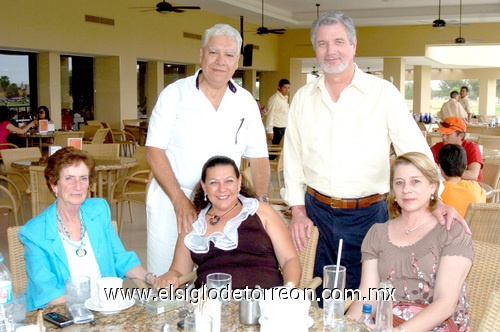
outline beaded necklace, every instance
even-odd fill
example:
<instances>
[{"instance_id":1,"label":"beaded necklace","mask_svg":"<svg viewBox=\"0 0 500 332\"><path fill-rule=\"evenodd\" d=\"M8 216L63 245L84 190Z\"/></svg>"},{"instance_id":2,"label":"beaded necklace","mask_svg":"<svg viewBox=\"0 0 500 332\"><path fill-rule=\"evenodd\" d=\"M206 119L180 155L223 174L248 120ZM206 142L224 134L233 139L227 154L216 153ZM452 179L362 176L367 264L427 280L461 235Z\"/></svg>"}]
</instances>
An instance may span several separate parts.
<instances>
[{"instance_id":1,"label":"beaded necklace","mask_svg":"<svg viewBox=\"0 0 500 332\"><path fill-rule=\"evenodd\" d=\"M83 246L84 248L86 243L85 238L85 227L84 220L82 216L81 212L79 212L79 216L81 225L81 236L79 242L81 243L78 245L75 243L79 241L73 241L68 231L65 227L63 222L57 210L56 214L57 218L57 220L61 226L61 230L59 230L62 235L63 240L64 240L76 249L75 252L78 257L82 257L86 256L87 252L87 250L83 248Z\"/></svg>"}]
</instances>

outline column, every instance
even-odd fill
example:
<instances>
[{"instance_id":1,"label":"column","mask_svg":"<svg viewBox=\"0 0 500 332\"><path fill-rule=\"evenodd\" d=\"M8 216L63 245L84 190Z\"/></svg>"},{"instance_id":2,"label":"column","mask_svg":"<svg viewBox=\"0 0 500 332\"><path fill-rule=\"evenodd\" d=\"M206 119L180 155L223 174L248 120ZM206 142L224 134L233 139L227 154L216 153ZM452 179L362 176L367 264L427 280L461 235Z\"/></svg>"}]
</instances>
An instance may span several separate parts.
<instances>
[{"instance_id":1,"label":"column","mask_svg":"<svg viewBox=\"0 0 500 332\"><path fill-rule=\"evenodd\" d=\"M391 81L402 94L404 97L405 91L405 72L406 60L403 58L384 58L384 66L383 71L384 79Z\"/></svg>"},{"instance_id":2,"label":"column","mask_svg":"<svg viewBox=\"0 0 500 332\"><path fill-rule=\"evenodd\" d=\"M53 52L43 52L38 55L38 79L39 105L44 105L49 108L51 119L54 124L56 129L60 129L62 121L61 110L61 73L60 54Z\"/></svg>"},{"instance_id":3,"label":"column","mask_svg":"<svg viewBox=\"0 0 500 332\"><path fill-rule=\"evenodd\" d=\"M426 113L430 112L431 106L430 100L431 100L431 66L415 66L414 69L413 105L413 112L417 114L417 119L421 113Z\"/></svg>"}]
</instances>

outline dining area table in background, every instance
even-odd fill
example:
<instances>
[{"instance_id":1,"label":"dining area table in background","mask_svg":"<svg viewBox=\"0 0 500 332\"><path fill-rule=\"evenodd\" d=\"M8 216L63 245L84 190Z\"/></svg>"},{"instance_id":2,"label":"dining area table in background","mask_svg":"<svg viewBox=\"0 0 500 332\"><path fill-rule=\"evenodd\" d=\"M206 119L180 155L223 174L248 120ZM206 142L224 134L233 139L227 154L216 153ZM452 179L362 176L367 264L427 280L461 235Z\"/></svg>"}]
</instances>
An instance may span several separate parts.
<instances>
[{"instance_id":1,"label":"dining area table in background","mask_svg":"<svg viewBox=\"0 0 500 332\"><path fill-rule=\"evenodd\" d=\"M9 134L11 135L25 140L26 147L38 146L39 147L41 152L44 145L45 143L45 146L50 145L55 135L55 132L42 132L42 133L35 131L29 131L23 134L13 133ZM38 144L35 144L36 141L38 141Z\"/></svg>"},{"instance_id":2,"label":"dining area table in background","mask_svg":"<svg viewBox=\"0 0 500 332\"><path fill-rule=\"evenodd\" d=\"M114 179L116 179L119 171L128 169L137 166L138 162L135 158L129 157L107 158L103 158L93 157L96 163L97 183L96 193L97 197L105 198L110 202L109 198L111 193L111 189ZM47 158L36 159L38 160L29 159L16 161L12 162L12 168L18 171L26 173L29 172L30 166L46 166L47 162ZM104 194L104 178L107 178L107 189Z\"/></svg>"},{"instance_id":3,"label":"dining area table in background","mask_svg":"<svg viewBox=\"0 0 500 332\"><path fill-rule=\"evenodd\" d=\"M499 149L495 149L483 148L482 151L482 155L483 159L485 162L500 163L500 151Z\"/></svg>"},{"instance_id":4,"label":"dining area table in background","mask_svg":"<svg viewBox=\"0 0 500 332\"><path fill-rule=\"evenodd\" d=\"M74 324L61 329L51 323L44 321L45 331L70 331L74 332L95 331L179 331L176 324L184 318L179 318L179 309L176 309L157 314L147 306L137 301L134 306L128 308L113 314L107 314L98 311L94 312L95 326L91 326L90 323L84 324ZM250 325L241 324L239 320L239 302L234 300L228 305L221 307L221 331L230 332L255 332L260 331L260 324ZM313 325L309 327L308 332L322 332L329 330L324 330L323 321L323 309L313 306L310 307L309 314L313 321ZM368 332L369 330L363 325L345 316L345 327L342 331L349 332ZM66 310L64 305L58 305L44 309L44 312L55 312L67 316ZM36 324L37 320L37 311L30 311L26 317L26 324ZM169 330L163 329L166 323L169 327Z\"/></svg>"}]
</instances>

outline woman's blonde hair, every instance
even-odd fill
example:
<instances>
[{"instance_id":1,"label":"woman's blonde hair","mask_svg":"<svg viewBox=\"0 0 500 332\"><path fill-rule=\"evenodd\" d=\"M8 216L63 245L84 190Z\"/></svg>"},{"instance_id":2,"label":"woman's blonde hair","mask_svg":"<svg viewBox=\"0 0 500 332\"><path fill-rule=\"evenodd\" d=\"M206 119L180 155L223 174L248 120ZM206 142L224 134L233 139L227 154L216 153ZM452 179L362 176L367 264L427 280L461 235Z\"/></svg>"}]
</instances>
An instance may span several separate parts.
<instances>
[{"instance_id":1,"label":"woman's blonde hair","mask_svg":"<svg viewBox=\"0 0 500 332\"><path fill-rule=\"evenodd\" d=\"M432 212L436 207L439 199L438 195L440 183L439 176L435 164L424 154L417 152L410 152L397 157L391 167L390 176L390 192L387 200L390 217L395 218L401 214L401 208L398 203L397 204L394 192L394 172L398 166L403 165L411 164L421 171L425 178L431 182L436 184L436 188L430 200L429 208Z\"/></svg>"}]
</instances>

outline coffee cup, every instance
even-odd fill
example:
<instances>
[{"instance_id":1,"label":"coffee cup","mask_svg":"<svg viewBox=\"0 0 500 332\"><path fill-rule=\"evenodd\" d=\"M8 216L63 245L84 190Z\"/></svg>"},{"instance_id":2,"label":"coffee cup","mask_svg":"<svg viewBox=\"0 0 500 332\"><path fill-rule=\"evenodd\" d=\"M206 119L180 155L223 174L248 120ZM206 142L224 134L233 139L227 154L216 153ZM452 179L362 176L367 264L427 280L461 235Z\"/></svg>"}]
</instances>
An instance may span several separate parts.
<instances>
[{"instance_id":1,"label":"coffee cup","mask_svg":"<svg viewBox=\"0 0 500 332\"><path fill-rule=\"evenodd\" d=\"M101 277L97 281L99 304L103 309L113 309L117 308L122 304L124 300L122 294L122 289L123 279L116 277Z\"/></svg>"}]
</instances>

